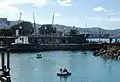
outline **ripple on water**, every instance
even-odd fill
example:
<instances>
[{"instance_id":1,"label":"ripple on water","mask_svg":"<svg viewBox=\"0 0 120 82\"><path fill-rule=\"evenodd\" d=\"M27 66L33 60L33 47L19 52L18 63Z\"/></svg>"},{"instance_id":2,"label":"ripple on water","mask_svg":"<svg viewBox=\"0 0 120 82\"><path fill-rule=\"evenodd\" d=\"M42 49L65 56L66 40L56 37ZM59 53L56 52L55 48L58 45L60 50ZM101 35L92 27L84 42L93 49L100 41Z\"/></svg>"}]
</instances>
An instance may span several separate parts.
<instances>
[{"instance_id":1,"label":"ripple on water","mask_svg":"<svg viewBox=\"0 0 120 82\"><path fill-rule=\"evenodd\" d=\"M43 58L39 59L36 58L37 53L29 53L11 54L11 68L12 82L120 82L120 77L119 79L120 73L119 74L120 65L120 61L109 60L105 60L99 57L95 57L91 54L94 52L88 51L87 50L87 54L83 54L82 51L51 51L49 52L39 52L42 54ZM63 68L68 68L72 73L72 75L70 77L66 78L61 78L56 76L56 73L60 70L58 69L62 67Z\"/></svg>"}]
</instances>

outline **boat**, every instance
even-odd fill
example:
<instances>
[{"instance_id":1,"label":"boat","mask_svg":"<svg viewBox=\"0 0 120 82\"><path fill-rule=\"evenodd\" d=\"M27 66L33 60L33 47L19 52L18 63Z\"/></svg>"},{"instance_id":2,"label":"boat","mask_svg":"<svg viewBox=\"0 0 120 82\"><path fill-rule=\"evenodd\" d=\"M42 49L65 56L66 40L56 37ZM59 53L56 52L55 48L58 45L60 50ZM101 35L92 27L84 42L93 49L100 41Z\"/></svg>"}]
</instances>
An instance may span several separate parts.
<instances>
[{"instance_id":1,"label":"boat","mask_svg":"<svg viewBox=\"0 0 120 82\"><path fill-rule=\"evenodd\" d=\"M35 58L42 58L42 55L41 54L37 54L37 57Z\"/></svg>"},{"instance_id":2,"label":"boat","mask_svg":"<svg viewBox=\"0 0 120 82\"><path fill-rule=\"evenodd\" d=\"M38 45L29 43L28 40L28 36L20 36L16 38L14 43L11 44L6 48L10 50L10 52L39 52L41 48L40 49L40 45L39 48L37 47Z\"/></svg>"},{"instance_id":3,"label":"boat","mask_svg":"<svg viewBox=\"0 0 120 82\"><path fill-rule=\"evenodd\" d=\"M16 30L15 32L16 38L13 44L12 42L7 48L7 50L8 48L10 52L39 52L41 50L41 46L35 43L36 44L29 43L29 38L28 37L30 36L24 36L23 34L19 35L19 30ZM24 27L20 26L19 29L22 29ZM34 20L34 28L35 26L35 18ZM20 12L20 17L21 17L21 13ZM33 17L34 19L34 15L33 13ZM21 18L20 19L21 22ZM36 35L36 32L35 33Z\"/></svg>"},{"instance_id":4,"label":"boat","mask_svg":"<svg viewBox=\"0 0 120 82\"><path fill-rule=\"evenodd\" d=\"M66 73L62 72L64 73L57 73L57 76L70 76L72 74L69 72L64 72Z\"/></svg>"}]
</instances>

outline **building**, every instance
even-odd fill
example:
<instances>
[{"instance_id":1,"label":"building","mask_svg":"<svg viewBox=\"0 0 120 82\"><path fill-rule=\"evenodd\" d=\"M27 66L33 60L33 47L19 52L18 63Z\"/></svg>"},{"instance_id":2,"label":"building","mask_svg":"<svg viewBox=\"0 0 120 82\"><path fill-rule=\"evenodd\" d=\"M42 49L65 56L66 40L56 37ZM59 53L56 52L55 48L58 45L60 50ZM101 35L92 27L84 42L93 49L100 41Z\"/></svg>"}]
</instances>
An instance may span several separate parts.
<instances>
[{"instance_id":1,"label":"building","mask_svg":"<svg viewBox=\"0 0 120 82\"><path fill-rule=\"evenodd\" d=\"M57 43L64 44L74 44L85 43L86 41L87 36L88 38L88 34L86 37L85 34L80 34L82 35L68 36L52 36L48 35L36 36L30 36L29 38L29 42L35 44L33 43L44 44L55 43L59 44Z\"/></svg>"},{"instance_id":2,"label":"building","mask_svg":"<svg viewBox=\"0 0 120 82\"><path fill-rule=\"evenodd\" d=\"M55 28L50 24L44 24L46 25L42 25L39 29L39 30L38 34L41 35L46 35L55 34L56 32L56 28Z\"/></svg>"},{"instance_id":3,"label":"building","mask_svg":"<svg viewBox=\"0 0 120 82\"><path fill-rule=\"evenodd\" d=\"M2 28L6 29L10 27L10 22L6 20L8 19L6 18L0 18L0 28Z\"/></svg>"},{"instance_id":4,"label":"building","mask_svg":"<svg viewBox=\"0 0 120 82\"><path fill-rule=\"evenodd\" d=\"M88 34L81 34L72 36L71 37L69 41L69 43L85 43L86 41L87 36L88 38Z\"/></svg>"}]
</instances>

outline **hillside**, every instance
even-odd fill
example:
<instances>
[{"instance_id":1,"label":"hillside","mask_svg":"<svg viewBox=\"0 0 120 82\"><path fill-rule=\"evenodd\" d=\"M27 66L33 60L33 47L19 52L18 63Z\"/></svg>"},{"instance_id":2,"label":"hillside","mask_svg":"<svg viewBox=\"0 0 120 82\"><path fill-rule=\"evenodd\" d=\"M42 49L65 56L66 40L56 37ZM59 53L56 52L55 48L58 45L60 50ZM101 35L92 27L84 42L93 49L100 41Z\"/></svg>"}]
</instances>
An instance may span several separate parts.
<instances>
[{"instance_id":1,"label":"hillside","mask_svg":"<svg viewBox=\"0 0 120 82\"><path fill-rule=\"evenodd\" d=\"M85 33L92 34L99 34L99 32L102 34L119 34L120 33L120 29L110 30L105 29L96 27L83 28L77 27L76 28L81 34ZM53 26L56 27L57 31L59 31L67 33L71 30L70 29L74 28L72 26L68 26L56 24ZM10 26L11 26L18 23L18 21L10 21ZM39 30L37 29L41 27L41 24L36 24L37 31Z\"/></svg>"}]
</instances>

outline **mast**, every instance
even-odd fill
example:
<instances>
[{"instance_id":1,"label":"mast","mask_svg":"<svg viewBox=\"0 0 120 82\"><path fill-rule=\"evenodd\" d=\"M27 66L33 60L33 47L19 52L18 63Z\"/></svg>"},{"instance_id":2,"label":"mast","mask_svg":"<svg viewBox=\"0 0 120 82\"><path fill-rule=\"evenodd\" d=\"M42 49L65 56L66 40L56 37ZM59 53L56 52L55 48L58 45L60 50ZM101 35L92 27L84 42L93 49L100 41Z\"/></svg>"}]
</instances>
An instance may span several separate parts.
<instances>
[{"instance_id":1,"label":"mast","mask_svg":"<svg viewBox=\"0 0 120 82\"><path fill-rule=\"evenodd\" d=\"M50 26L54 29L53 25L54 23L54 18L55 12L53 12L52 21L52 25ZM52 33L50 31L50 44L52 42L51 35Z\"/></svg>"},{"instance_id":2,"label":"mast","mask_svg":"<svg viewBox=\"0 0 120 82\"><path fill-rule=\"evenodd\" d=\"M20 12L20 15L18 21L19 26L20 25L19 30L15 30L15 35L18 36L19 34L20 29L21 31L21 36L23 33L22 32L22 28L20 24L21 23L22 12Z\"/></svg>"},{"instance_id":3,"label":"mast","mask_svg":"<svg viewBox=\"0 0 120 82\"><path fill-rule=\"evenodd\" d=\"M87 35L85 31L85 36L84 34L85 39L85 43L86 44L86 40ZM87 45L85 45L85 48L84 54L87 54L86 50L86 46ZM85 28L87 29L88 25L87 26L87 21L85 24Z\"/></svg>"},{"instance_id":4,"label":"mast","mask_svg":"<svg viewBox=\"0 0 120 82\"><path fill-rule=\"evenodd\" d=\"M88 25L87 26L87 21L85 24L85 28L87 29ZM87 36L85 31L85 38Z\"/></svg>"},{"instance_id":5,"label":"mast","mask_svg":"<svg viewBox=\"0 0 120 82\"><path fill-rule=\"evenodd\" d=\"M101 31L100 26L99 29L99 43L100 43Z\"/></svg>"},{"instance_id":6,"label":"mast","mask_svg":"<svg viewBox=\"0 0 120 82\"><path fill-rule=\"evenodd\" d=\"M34 11L33 13L33 18L34 24L34 28L35 32L34 30L35 36L37 36L37 33L35 20Z\"/></svg>"},{"instance_id":7,"label":"mast","mask_svg":"<svg viewBox=\"0 0 120 82\"><path fill-rule=\"evenodd\" d=\"M86 29L88 27L87 23L86 21L85 25Z\"/></svg>"}]
</instances>

